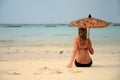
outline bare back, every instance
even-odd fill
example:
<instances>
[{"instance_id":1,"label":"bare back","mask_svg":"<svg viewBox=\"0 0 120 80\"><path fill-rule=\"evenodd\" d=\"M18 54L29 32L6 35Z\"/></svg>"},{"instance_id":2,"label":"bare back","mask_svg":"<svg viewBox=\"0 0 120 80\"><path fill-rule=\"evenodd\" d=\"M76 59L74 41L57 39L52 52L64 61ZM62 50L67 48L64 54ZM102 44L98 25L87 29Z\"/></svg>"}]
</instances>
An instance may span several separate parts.
<instances>
[{"instance_id":1,"label":"bare back","mask_svg":"<svg viewBox=\"0 0 120 80\"><path fill-rule=\"evenodd\" d=\"M77 52L76 57L77 62L84 64L86 64L90 62L91 62L91 58L89 54L89 50L90 52L94 52L93 51L92 45L90 40L88 39L85 40L84 44L82 44L80 43L80 39L78 38L76 38L76 45L77 43L76 48L77 51L75 52Z\"/></svg>"}]
</instances>

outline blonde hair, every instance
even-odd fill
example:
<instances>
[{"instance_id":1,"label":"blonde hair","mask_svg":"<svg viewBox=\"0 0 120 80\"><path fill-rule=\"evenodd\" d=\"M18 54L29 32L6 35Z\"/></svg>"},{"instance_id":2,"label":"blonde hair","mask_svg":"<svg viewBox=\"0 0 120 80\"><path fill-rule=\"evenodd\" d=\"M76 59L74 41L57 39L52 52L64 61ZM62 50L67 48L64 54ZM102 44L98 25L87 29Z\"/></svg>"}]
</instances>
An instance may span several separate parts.
<instances>
[{"instance_id":1,"label":"blonde hair","mask_svg":"<svg viewBox=\"0 0 120 80\"><path fill-rule=\"evenodd\" d=\"M85 28L78 28L78 36L79 36L82 41L83 39L83 41L87 39L87 29ZM80 35L81 34L83 35Z\"/></svg>"}]
</instances>

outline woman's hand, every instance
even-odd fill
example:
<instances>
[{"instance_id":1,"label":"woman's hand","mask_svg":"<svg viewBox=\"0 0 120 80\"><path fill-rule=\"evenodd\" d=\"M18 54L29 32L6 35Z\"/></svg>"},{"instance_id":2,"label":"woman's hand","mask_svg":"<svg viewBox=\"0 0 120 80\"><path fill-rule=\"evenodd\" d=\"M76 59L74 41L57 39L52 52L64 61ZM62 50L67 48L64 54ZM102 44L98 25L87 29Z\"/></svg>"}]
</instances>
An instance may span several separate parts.
<instances>
[{"instance_id":1,"label":"woman's hand","mask_svg":"<svg viewBox=\"0 0 120 80\"><path fill-rule=\"evenodd\" d=\"M68 68L72 68L72 64L68 64L67 67Z\"/></svg>"}]
</instances>

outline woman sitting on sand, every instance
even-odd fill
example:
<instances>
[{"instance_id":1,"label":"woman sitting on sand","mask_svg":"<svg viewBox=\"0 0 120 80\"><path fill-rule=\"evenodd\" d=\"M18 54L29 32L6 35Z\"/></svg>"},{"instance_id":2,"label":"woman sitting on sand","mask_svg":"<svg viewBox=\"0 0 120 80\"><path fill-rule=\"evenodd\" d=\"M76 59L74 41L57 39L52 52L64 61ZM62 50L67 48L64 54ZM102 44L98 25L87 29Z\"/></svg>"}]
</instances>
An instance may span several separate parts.
<instances>
[{"instance_id":1,"label":"woman sitting on sand","mask_svg":"<svg viewBox=\"0 0 120 80\"><path fill-rule=\"evenodd\" d=\"M78 28L78 33L79 37L75 38L74 41L73 51L71 56L69 64L67 66L68 68L72 68L73 62L74 62L77 67L90 67L92 64L92 60L89 54L89 52L92 54L94 54L94 51L92 47L91 40L87 38L87 29L82 28Z\"/></svg>"}]
</instances>

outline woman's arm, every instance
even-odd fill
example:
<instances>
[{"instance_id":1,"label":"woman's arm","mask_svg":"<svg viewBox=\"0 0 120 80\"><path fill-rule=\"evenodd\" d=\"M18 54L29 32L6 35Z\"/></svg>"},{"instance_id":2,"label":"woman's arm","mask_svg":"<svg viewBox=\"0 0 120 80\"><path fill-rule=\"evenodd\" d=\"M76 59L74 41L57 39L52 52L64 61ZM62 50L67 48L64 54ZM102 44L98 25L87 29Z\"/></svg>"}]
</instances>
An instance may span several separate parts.
<instances>
[{"instance_id":1,"label":"woman's arm","mask_svg":"<svg viewBox=\"0 0 120 80\"><path fill-rule=\"evenodd\" d=\"M94 50L92 46L91 40L89 38L89 52L92 54L94 54Z\"/></svg>"},{"instance_id":2,"label":"woman's arm","mask_svg":"<svg viewBox=\"0 0 120 80\"><path fill-rule=\"evenodd\" d=\"M72 53L70 58L69 65L68 63L67 68L72 68L73 63L75 59L77 51L77 39L74 39L74 44Z\"/></svg>"}]
</instances>

